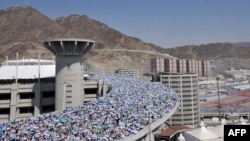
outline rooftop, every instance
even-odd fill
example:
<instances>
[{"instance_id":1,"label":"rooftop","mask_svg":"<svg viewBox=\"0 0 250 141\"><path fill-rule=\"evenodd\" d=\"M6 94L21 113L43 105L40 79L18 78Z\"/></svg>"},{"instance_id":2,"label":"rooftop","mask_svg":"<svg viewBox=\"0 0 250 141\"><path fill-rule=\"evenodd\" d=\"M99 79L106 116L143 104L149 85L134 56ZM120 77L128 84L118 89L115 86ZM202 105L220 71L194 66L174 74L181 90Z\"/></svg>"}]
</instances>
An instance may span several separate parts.
<instances>
[{"instance_id":1,"label":"rooftop","mask_svg":"<svg viewBox=\"0 0 250 141\"><path fill-rule=\"evenodd\" d=\"M169 137L170 138L176 134L177 133L189 130L190 130L192 129L186 126L180 125L178 126L171 126L169 127L159 134L157 136L165 137Z\"/></svg>"}]
</instances>

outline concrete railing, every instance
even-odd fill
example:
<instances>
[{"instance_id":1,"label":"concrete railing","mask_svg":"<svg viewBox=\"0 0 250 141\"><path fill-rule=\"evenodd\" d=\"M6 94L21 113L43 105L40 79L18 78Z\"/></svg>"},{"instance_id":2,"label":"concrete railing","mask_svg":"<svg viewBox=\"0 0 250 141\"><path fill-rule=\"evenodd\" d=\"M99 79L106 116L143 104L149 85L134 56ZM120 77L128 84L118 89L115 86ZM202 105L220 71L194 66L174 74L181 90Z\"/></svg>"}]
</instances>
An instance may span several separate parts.
<instances>
[{"instance_id":1,"label":"concrete railing","mask_svg":"<svg viewBox=\"0 0 250 141\"><path fill-rule=\"evenodd\" d=\"M202 113L201 111L200 115L204 117L218 117L219 115L219 113L218 112L212 113ZM250 113L236 113L240 116L249 116L250 118ZM222 116L230 113L221 113L221 117Z\"/></svg>"},{"instance_id":2,"label":"concrete railing","mask_svg":"<svg viewBox=\"0 0 250 141\"><path fill-rule=\"evenodd\" d=\"M134 141L142 138L148 134L152 131L159 127L161 125L166 121L174 114L177 109L178 105L179 107L179 102L177 102L175 106L170 112L165 114L162 118L159 119L154 122L153 122L149 125L144 127L144 128L135 134L124 139L123 141ZM150 129L149 127L150 126Z\"/></svg>"}]
</instances>

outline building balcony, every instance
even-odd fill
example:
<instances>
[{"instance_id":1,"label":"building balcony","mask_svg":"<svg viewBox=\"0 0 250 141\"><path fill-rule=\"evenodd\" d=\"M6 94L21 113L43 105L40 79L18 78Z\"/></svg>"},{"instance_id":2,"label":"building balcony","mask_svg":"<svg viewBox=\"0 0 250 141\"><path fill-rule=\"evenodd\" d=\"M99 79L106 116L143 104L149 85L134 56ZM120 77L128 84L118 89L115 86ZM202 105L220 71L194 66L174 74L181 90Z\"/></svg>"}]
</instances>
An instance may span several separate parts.
<instances>
[{"instance_id":1,"label":"building balcony","mask_svg":"<svg viewBox=\"0 0 250 141\"><path fill-rule=\"evenodd\" d=\"M33 88L35 84L34 83L32 84L20 84L18 85L19 89L32 89Z\"/></svg>"},{"instance_id":2,"label":"building balcony","mask_svg":"<svg viewBox=\"0 0 250 141\"><path fill-rule=\"evenodd\" d=\"M31 106L35 105L35 99L22 99L18 100L18 106L20 107L27 106Z\"/></svg>"},{"instance_id":3,"label":"building balcony","mask_svg":"<svg viewBox=\"0 0 250 141\"><path fill-rule=\"evenodd\" d=\"M10 99L6 99L8 100L0 100L0 105L5 104L10 104Z\"/></svg>"},{"instance_id":4,"label":"building balcony","mask_svg":"<svg viewBox=\"0 0 250 141\"><path fill-rule=\"evenodd\" d=\"M1 90L10 89L11 88L11 84L0 84L0 88Z\"/></svg>"},{"instance_id":5,"label":"building balcony","mask_svg":"<svg viewBox=\"0 0 250 141\"><path fill-rule=\"evenodd\" d=\"M24 113L22 114L17 114L16 117L19 118L27 118L33 116L33 113Z\"/></svg>"},{"instance_id":6,"label":"building balcony","mask_svg":"<svg viewBox=\"0 0 250 141\"><path fill-rule=\"evenodd\" d=\"M9 114L0 114L0 118L1 120L4 119L9 119Z\"/></svg>"}]
</instances>

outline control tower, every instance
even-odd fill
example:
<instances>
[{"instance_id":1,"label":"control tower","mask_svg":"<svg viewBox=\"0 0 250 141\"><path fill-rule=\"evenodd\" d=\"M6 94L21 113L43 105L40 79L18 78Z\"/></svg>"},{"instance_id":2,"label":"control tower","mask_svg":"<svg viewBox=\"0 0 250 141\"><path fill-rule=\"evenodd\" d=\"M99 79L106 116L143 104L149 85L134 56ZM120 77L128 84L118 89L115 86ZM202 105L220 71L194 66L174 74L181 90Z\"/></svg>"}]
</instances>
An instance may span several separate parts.
<instances>
[{"instance_id":1,"label":"control tower","mask_svg":"<svg viewBox=\"0 0 250 141\"><path fill-rule=\"evenodd\" d=\"M84 66L83 55L87 52L93 47L95 41L83 39L65 38L61 38L63 39L53 39L45 40L44 42L44 46L48 49L54 54L56 55L56 77L55 100L55 110L60 111L64 110L68 107L74 106L75 105L79 105L83 103L84 93L84 80L83 82Z\"/></svg>"}]
</instances>

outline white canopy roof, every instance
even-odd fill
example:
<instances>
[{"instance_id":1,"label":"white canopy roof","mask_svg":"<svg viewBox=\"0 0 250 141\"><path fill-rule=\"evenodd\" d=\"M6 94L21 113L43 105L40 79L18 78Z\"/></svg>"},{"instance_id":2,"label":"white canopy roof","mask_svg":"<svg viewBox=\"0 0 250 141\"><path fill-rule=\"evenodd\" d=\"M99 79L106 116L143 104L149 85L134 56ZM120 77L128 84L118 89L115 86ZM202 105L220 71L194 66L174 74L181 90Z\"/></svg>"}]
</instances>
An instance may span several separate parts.
<instances>
[{"instance_id":1,"label":"white canopy roof","mask_svg":"<svg viewBox=\"0 0 250 141\"><path fill-rule=\"evenodd\" d=\"M40 78L44 78L55 77L55 67L56 69L55 63L53 60L31 59L22 59L20 60L10 60L3 62L1 67L0 68L0 80L12 80L17 78L18 79L38 79L39 77L39 69L40 71ZM90 74L84 73L83 77L89 77L89 75ZM17 70L17 74L16 72Z\"/></svg>"},{"instance_id":2,"label":"white canopy roof","mask_svg":"<svg viewBox=\"0 0 250 141\"><path fill-rule=\"evenodd\" d=\"M222 125L221 125L217 127L205 127L204 123L202 121L201 124L201 128L199 128L189 131L185 132L201 140L219 140L223 139L223 133L222 135L223 130Z\"/></svg>"},{"instance_id":3,"label":"white canopy roof","mask_svg":"<svg viewBox=\"0 0 250 141\"><path fill-rule=\"evenodd\" d=\"M0 67L0 80L4 80L15 79L35 79L39 78L39 65L19 65L17 66L4 66ZM56 77L55 76L55 65L40 65L40 78ZM17 76L15 75L17 74ZM16 72L17 70L17 73Z\"/></svg>"}]
</instances>

